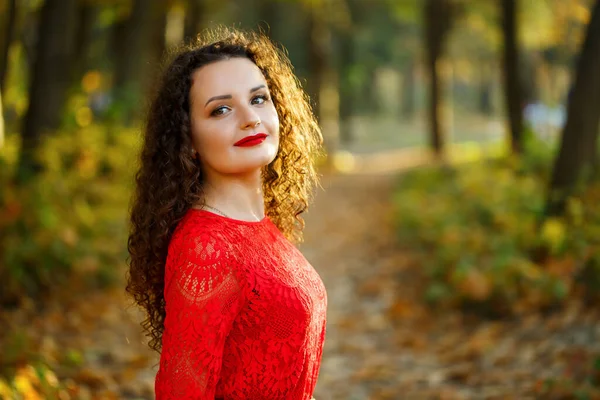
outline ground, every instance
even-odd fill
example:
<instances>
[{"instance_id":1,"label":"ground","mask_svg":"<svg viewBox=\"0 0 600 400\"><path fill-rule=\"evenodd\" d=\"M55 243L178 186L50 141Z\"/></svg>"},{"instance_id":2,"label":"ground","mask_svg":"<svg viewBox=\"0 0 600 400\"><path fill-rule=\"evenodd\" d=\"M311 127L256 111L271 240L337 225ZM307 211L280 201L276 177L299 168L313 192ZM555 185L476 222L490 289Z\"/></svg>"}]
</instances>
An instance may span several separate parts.
<instances>
[{"instance_id":1,"label":"ground","mask_svg":"<svg viewBox=\"0 0 600 400\"><path fill-rule=\"evenodd\" d=\"M600 351L600 319L598 314L574 302L561 311L545 315L535 314L513 320L491 321L453 311L430 310L422 302L422 264L395 238L389 199L396 178L394 174L327 175L313 205L306 215L305 242L299 247L319 273L327 289L329 303L326 341L318 384L314 395L317 400L434 399L514 399L541 398L536 392L547 378L570 374L575 378L583 375L591 353ZM64 293L56 295L43 314L23 311L11 314L11 324L21 325L33 335L38 351L49 359L72 359L73 366L65 365L56 370L58 377L70 376L69 384L77 399L152 399L157 356L147 348L138 323L140 315L125 296L121 286L110 290L91 293Z\"/></svg>"}]
</instances>

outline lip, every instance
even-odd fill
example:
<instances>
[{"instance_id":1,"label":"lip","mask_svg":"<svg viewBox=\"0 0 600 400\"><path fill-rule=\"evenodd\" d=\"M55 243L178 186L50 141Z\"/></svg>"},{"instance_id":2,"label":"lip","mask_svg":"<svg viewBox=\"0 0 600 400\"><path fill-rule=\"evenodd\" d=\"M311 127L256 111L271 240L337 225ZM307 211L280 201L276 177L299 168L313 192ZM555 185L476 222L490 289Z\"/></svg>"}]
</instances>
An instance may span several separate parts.
<instances>
[{"instance_id":1,"label":"lip","mask_svg":"<svg viewBox=\"0 0 600 400\"><path fill-rule=\"evenodd\" d=\"M257 145L261 143L265 140L268 135L264 133L259 133L257 134L248 136L243 138L234 144L234 146L243 147L248 147Z\"/></svg>"}]
</instances>

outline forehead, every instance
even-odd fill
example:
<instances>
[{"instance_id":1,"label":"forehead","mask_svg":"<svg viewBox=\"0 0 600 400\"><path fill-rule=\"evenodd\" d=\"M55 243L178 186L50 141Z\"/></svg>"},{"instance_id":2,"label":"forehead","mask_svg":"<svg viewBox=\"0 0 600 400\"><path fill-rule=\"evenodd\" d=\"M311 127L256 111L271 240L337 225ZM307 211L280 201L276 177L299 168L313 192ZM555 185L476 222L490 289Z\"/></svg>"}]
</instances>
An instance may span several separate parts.
<instances>
[{"instance_id":1,"label":"forehead","mask_svg":"<svg viewBox=\"0 0 600 400\"><path fill-rule=\"evenodd\" d=\"M211 63L200 68L192 73L192 85L191 92L194 96L205 100L213 96L226 95L247 94L250 89L262 84L266 84L265 78L259 68L250 60L246 58L232 58Z\"/></svg>"}]
</instances>

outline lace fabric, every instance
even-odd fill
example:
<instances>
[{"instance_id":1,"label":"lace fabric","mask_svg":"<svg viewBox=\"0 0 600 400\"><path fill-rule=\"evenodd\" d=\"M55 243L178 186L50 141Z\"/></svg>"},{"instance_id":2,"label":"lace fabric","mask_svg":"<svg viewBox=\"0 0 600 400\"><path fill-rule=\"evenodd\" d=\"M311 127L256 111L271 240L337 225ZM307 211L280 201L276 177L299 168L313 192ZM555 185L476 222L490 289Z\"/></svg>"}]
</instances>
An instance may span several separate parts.
<instances>
[{"instance_id":1,"label":"lace fabric","mask_svg":"<svg viewBox=\"0 0 600 400\"><path fill-rule=\"evenodd\" d=\"M166 316L160 365L156 380L156 400L178 399L275 400L309 400L316 385L325 337L327 297L322 281L314 269L268 218L254 223L234 220L204 211L190 210L176 230L171 241L165 269L165 286Z\"/></svg>"}]
</instances>

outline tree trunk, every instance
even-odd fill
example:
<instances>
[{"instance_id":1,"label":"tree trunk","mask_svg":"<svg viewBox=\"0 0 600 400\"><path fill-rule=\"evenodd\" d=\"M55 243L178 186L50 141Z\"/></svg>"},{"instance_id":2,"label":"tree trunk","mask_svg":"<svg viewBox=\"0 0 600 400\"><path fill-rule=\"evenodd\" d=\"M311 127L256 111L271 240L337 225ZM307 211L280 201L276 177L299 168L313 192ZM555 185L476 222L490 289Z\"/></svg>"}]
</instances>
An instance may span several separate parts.
<instances>
[{"instance_id":1,"label":"tree trunk","mask_svg":"<svg viewBox=\"0 0 600 400\"><path fill-rule=\"evenodd\" d=\"M564 211L565 201L569 195L589 178L597 159L597 144L600 120L600 55L600 1L596 1L578 62L574 84L568 103L567 120L561 138L561 146L554 165L547 206L547 215L558 215Z\"/></svg>"},{"instance_id":2,"label":"tree trunk","mask_svg":"<svg viewBox=\"0 0 600 400\"><path fill-rule=\"evenodd\" d=\"M403 76L402 83L402 101L401 116L406 120L412 120L415 114L416 108L416 101L415 97L416 86L415 82L416 78L416 64L415 59L411 57L411 59L407 62Z\"/></svg>"},{"instance_id":3,"label":"tree trunk","mask_svg":"<svg viewBox=\"0 0 600 400\"><path fill-rule=\"evenodd\" d=\"M519 61L520 79L521 99L524 106L528 104L535 103L541 100L540 85L538 81L542 62L537 54L530 54L523 53Z\"/></svg>"},{"instance_id":4,"label":"tree trunk","mask_svg":"<svg viewBox=\"0 0 600 400\"><path fill-rule=\"evenodd\" d=\"M286 28L285 24L286 18L289 18L288 11L291 6L289 3L274 2L271 0L259 0L259 13L262 24L260 25L267 29L266 30L270 39L275 43L284 45L286 44L285 37L285 32Z\"/></svg>"},{"instance_id":5,"label":"tree trunk","mask_svg":"<svg viewBox=\"0 0 600 400\"><path fill-rule=\"evenodd\" d=\"M508 115L510 128L510 140L512 151L517 154L521 154L523 150L523 117L522 113L523 105L519 75L519 70L518 37L516 16L517 14L517 0L502 0L502 25L504 40L504 47L503 60L504 66L503 70L505 91L505 104Z\"/></svg>"},{"instance_id":6,"label":"tree trunk","mask_svg":"<svg viewBox=\"0 0 600 400\"><path fill-rule=\"evenodd\" d=\"M21 43L22 47L25 64L29 75L30 80L36 56L38 38L41 27L40 26L40 20L41 6L40 9L35 11L19 9L17 13L17 26L15 34ZM22 18L18 15L22 13Z\"/></svg>"},{"instance_id":7,"label":"tree trunk","mask_svg":"<svg viewBox=\"0 0 600 400\"><path fill-rule=\"evenodd\" d=\"M143 87L149 83L149 79L156 66L148 64L148 59L152 57L152 26L155 19L155 13L159 12L161 4L158 0L151 1L145 0L134 0L129 17L122 21L115 23L114 30L113 44L115 49L115 62L113 88L116 102L123 112L122 116L124 124L130 124L140 111L140 98L143 92Z\"/></svg>"},{"instance_id":8,"label":"tree trunk","mask_svg":"<svg viewBox=\"0 0 600 400\"><path fill-rule=\"evenodd\" d=\"M339 143L339 88L337 84L338 80L335 69L331 66L331 32L323 18L321 10L310 8L309 29L309 52L308 57L310 69L308 83L308 91L313 101L315 113L323 130L324 142L327 151L331 154L336 150Z\"/></svg>"},{"instance_id":9,"label":"tree trunk","mask_svg":"<svg viewBox=\"0 0 600 400\"><path fill-rule=\"evenodd\" d=\"M357 115L366 116L376 116L382 113L382 101L378 93L376 70L375 66L368 65L364 67L367 71L358 89L358 98L364 99L363 100L360 105L359 109L355 110Z\"/></svg>"},{"instance_id":10,"label":"tree trunk","mask_svg":"<svg viewBox=\"0 0 600 400\"><path fill-rule=\"evenodd\" d=\"M5 90L5 83L8 67L9 50L14 37L16 17L16 0L10 0L8 3L8 13L6 14L4 22L6 27L4 34L4 41L2 45L0 57L0 89L3 93Z\"/></svg>"},{"instance_id":11,"label":"tree trunk","mask_svg":"<svg viewBox=\"0 0 600 400\"><path fill-rule=\"evenodd\" d=\"M45 131L58 128L61 119L71 75L76 24L77 0L46 0L42 8L40 26L29 94L29 106L24 121L24 126L22 132L22 145L17 176L17 181L22 183L41 170L41 166L37 160L35 154Z\"/></svg>"},{"instance_id":12,"label":"tree trunk","mask_svg":"<svg viewBox=\"0 0 600 400\"><path fill-rule=\"evenodd\" d=\"M187 5L185 17L184 30L184 40L186 43L194 39L203 28L203 19L205 11L204 8L204 0L188 0L186 3Z\"/></svg>"},{"instance_id":13,"label":"tree trunk","mask_svg":"<svg viewBox=\"0 0 600 400\"><path fill-rule=\"evenodd\" d=\"M152 42L150 49L150 55L148 59L152 63L149 67L149 81L154 81L157 75L159 68L158 68L166 53L167 49L167 44L165 35L167 27L167 17L169 12L169 8L166 2L163 2L158 12L154 13L153 16L151 32Z\"/></svg>"},{"instance_id":14,"label":"tree trunk","mask_svg":"<svg viewBox=\"0 0 600 400\"><path fill-rule=\"evenodd\" d=\"M94 25L99 16L101 9L99 5L85 1L86 2L79 2L78 9L77 33L75 39L75 52L73 52L79 56L75 59L74 74L75 78L79 81L91 66L91 59L89 51L94 41Z\"/></svg>"},{"instance_id":15,"label":"tree trunk","mask_svg":"<svg viewBox=\"0 0 600 400\"><path fill-rule=\"evenodd\" d=\"M430 128L430 144L436 155L441 156L444 150L446 133L445 133L442 109L443 99L442 86L443 84L440 77L441 59L445 46L445 40L450 29L451 17L452 8L448 0L425 0L424 19L425 17L425 35L427 54L427 59L426 64L430 78L429 91L429 105L428 105Z\"/></svg>"},{"instance_id":16,"label":"tree trunk","mask_svg":"<svg viewBox=\"0 0 600 400\"><path fill-rule=\"evenodd\" d=\"M493 93L493 78L492 69L489 64L482 60L480 70L481 74L480 77L479 88L478 109L479 113L485 116L491 116L493 113L492 97Z\"/></svg>"},{"instance_id":17,"label":"tree trunk","mask_svg":"<svg viewBox=\"0 0 600 400\"><path fill-rule=\"evenodd\" d=\"M307 10L310 14L308 32L308 38L309 42L308 51L309 69L308 92L312 100L316 116L320 121L320 95L321 89L325 81L325 77L327 68L327 55L330 48L330 33L316 10L311 9Z\"/></svg>"},{"instance_id":18,"label":"tree trunk","mask_svg":"<svg viewBox=\"0 0 600 400\"><path fill-rule=\"evenodd\" d=\"M353 125L350 120L354 113L355 86L353 81L350 78L352 68L355 62L355 53L353 35L349 32L343 32L340 36L340 61L338 67L338 73L339 81L338 85L340 89L340 104L339 115L341 124L340 141L344 144L350 144L354 139Z\"/></svg>"},{"instance_id":19,"label":"tree trunk","mask_svg":"<svg viewBox=\"0 0 600 400\"><path fill-rule=\"evenodd\" d=\"M429 108L430 134L430 146L439 157L442 154L445 146L446 131L442 132L443 120L441 86L438 69L439 61L437 57L429 59L428 68L430 76Z\"/></svg>"},{"instance_id":20,"label":"tree trunk","mask_svg":"<svg viewBox=\"0 0 600 400\"><path fill-rule=\"evenodd\" d=\"M4 145L5 131L5 125L3 115L2 97L2 93L0 90L0 149L2 149Z\"/></svg>"}]
</instances>

